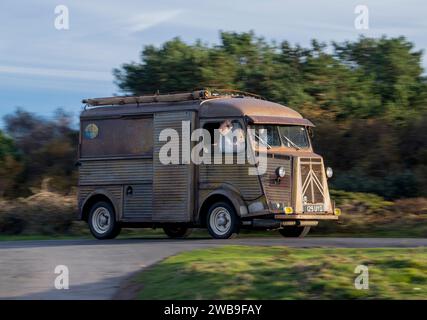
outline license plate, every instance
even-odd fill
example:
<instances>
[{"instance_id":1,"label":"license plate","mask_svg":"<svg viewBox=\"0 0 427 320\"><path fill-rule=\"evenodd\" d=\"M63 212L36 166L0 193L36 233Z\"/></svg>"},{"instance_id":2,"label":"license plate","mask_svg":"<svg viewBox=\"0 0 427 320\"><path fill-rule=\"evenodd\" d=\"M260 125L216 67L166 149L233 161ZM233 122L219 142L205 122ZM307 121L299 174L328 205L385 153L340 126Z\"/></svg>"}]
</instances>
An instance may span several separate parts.
<instances>
[{"instance_id":1,"label":"license plate","mask_svg":"<svg viewBox=\"0 0 427 320\"><path fill-rule=\"evenodd\" d=\"M323 204L318 204L320 205L304 205L303 209L305 213L306 212L324 212L324 208Z\"/></svg>"}]
</instances>

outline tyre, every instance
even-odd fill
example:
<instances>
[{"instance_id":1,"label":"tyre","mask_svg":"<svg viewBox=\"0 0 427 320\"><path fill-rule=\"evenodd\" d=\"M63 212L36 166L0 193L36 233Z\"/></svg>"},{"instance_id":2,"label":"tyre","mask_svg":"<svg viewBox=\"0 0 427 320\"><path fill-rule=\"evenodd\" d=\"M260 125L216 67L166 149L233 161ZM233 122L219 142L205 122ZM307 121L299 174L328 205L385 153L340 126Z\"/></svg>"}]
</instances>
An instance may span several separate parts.
<instances>
[{"instance_id":1,"label":"tyre","mask_svg":"<svg viewBox=\"0 0 427 320\"><path fill-rule=\"evenodd\" d=\"M112 239L116 237L120 232L120 227L116 221L114 209L111 204L107 202L102 201L94 204L90 212L88 222L90 230L93 236L98 239Z\"/></svg>"},{"instance_id":2,"label":"tyre","mask_svg":"<svg viewBox=\"0 0 427 320\"><path fill-rule=\"evenodd\" d=\"M225 202L217 202L212 205L208 211L206 224L207 224L208 231L213 238L218 239L226 239L230 238L234 236L238 233L239 227L239 220L237 216L233 207Z\"/></svg>"},{"instance_id":3,"label":"tyre","mask_svg":"<svg viewBox=\"0 0 427 320\"><path fill-rule=\"evenodd\" d=\"M163 229L166 235L170 238L186 238L191 234L192 230L191 228L188 228L180 226L166 226L168 227L164 227Z\"/></svg>"},{"instance_id":4,"label":"tyre","mask_svg":"<svg viewBox=\"0 0 427 320\"><path fill-rule=\"evenodd\" d=\"M284 227L280 229L279 228L279 233L284 237L297 237L301 238L307 235L310 230L310 227L306 226L307 227L290 226L292 227Z\"/></svg>"}]
</instances>

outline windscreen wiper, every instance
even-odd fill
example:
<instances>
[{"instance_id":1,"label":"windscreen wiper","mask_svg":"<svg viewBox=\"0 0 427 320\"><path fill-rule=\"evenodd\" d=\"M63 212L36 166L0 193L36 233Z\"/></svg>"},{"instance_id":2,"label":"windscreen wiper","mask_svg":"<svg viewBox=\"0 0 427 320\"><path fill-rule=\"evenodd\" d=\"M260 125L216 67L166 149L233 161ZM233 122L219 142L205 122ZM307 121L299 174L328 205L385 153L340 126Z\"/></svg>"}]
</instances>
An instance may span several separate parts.
<instances>
[{"instance_id":1,"label":"windscreen wiper","mask_svg":"<svg viewBox=\"0 0 427 320\"><path fill-rule=\"evenodd\" d=\"M266 149L270 149L272 148L271 145L269 145L267 141L263 141L265 140L263 139L256 134L254 132L254 136L268 148Z\"/></svg>"},{"instance_id":2,"label":"windscreen wiper","mask_svg":"<svg viewBox=\"0 0 427 320\"><path fill-rule=\"evenodd\" d=\"M282 133L282 137L286 139L292 146L296 148L296 150L300 150L301 148L285 135L283 134Z\"/></svg>"}]
</instances>

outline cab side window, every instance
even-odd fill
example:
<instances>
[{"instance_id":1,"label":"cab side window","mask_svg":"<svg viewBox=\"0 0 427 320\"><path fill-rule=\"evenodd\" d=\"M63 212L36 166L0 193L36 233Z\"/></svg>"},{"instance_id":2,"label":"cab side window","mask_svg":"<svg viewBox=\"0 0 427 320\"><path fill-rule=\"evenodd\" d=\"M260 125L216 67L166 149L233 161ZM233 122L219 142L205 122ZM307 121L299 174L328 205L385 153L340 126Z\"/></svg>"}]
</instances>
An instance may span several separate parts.
<instances>
[{"instance_id":1,"label":"cab side window","mask_svg":"<svg viewBox=\"0 0 427 320\"><path fill-rule=\"evenodd\" d=\"M207 123L202 127L209 132L209 136L207 140L210 138L210 149L211 153L216 152L227 154L230 154L242 152L245 150L245 134L243 129L239 121L235 120L229 120L227 119L223 121Z\"/></svg>"}]
</instances>

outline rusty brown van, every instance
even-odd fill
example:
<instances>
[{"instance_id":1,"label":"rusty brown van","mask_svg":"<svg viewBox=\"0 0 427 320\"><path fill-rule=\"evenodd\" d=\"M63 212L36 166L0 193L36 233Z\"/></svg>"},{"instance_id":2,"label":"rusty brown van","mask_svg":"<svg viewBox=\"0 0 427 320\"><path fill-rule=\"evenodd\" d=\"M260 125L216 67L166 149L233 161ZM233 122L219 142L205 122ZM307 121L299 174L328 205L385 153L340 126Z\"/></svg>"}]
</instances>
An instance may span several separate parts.
<instances>
[{"instance_id":1,"label":"rusty brown van","mask_svg":"<svg viewBox=\"0 0 427 320\"><path fill-rule=\"evenodd\" d=\"M78 208L80 219L87 221L93 235L99 239L115 238L123 227L162 228L169 237L180 238L188 236L193 228L207 228L213 238L229 238L243 228L272 230L277 229L285 237L302 237L321 220L337 220L340 211L330 199L327 180L332 176L332 169L326 168L322 157L313 152L310 135L314 125L295 111L282 105L264 100L257 96L240 92L200 90L188 93L131 97L115 97L82 100L86 106L80 117ZM260 154L262 145L267 160L265 172L257 175L249 174L249 169L259 166L246 160L242 163L195 163L181 156L187 149L195 146L199 142L180 136L181 149L175 163L165 164L160 160L163 145L172 141L162 138L162 132L166 129L182 133L183 123L187 123L192 132L197 128L209 133L222 129L233 130L238 127L244 135L251 129L258 144L245 141L241 149L255 156ZM204 146L197 154L215 155L213 151L221 146L214 134L202 142ZM238 151L233 149L230 153L233 159ZM260 132L266 133L266 138L261 139Z\"/></svg>"}]
</instances>

